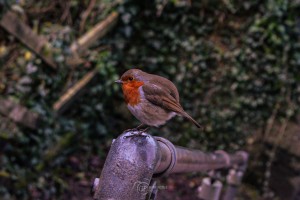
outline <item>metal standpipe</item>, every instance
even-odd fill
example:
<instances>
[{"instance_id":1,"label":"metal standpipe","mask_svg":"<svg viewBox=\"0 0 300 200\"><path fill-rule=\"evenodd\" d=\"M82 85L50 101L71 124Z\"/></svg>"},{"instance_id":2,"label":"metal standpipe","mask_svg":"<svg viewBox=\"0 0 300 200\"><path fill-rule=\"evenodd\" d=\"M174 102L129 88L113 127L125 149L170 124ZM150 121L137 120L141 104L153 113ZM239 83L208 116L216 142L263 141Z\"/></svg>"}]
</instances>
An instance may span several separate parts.
<instances>
[{"instance_id":1,"label":"metal standpipe","mask_svg":"<svg viewBox=\"0 0 300 200\"><path fill-rule=\"evenodd\" d=\"M148 193L149 185L157 163L160 158L159 155L159 147L156 140L151 136L143 133L139 136L132 136L132 132L126 132L119 136L112 144L101 173L99 183L93 186L94 194L94 199L100 200L104 199L117 200L145 200Z\"/></svg>"},{"instance_id":2,"label":"metal standpipe","mask_svg":"<svg viewBox=\"0 0 300 200\"><path fill-rule=\"evenodd\" d=\"M227 185L225 193L223 197L223 200L231 200L235 197L238 190L238 186L241 184L242 178L246 169L247 165L248 156L245 152L243 155L246 161L241 165L235 167L231 169L230 170L226 178Z\"/></svg>"},{"instance_id":3,"label":"metal standpipe","mask_svg":"<svg viewBox=\"0 0 300 200\"><path fill-rule=\"evenodd\" d=\"M221 192L222 188L222 184L221 181L217 180L214 180L214 181L209 177L205 177L207 178L203 178L202 181L201 187L198 188L198 196L200 200L219 200L219 199Z\"/></svg>"},{"instance_id":4,"label":"metal standpipe","mask_svg":"<svg viewBox=\"0 0 300 200\"><path fill-rule=\"evenodd\" d=\"M231 168L234 166L244 165L247 161L247 157L245 152L238 152L235 154L228 154L223 151L218 151L211 153L205 153L201 151L175 146L169 140L159 137L153 137L145 132L138 136L136 132L129 131L122 134L114 141L108 154L103 168L101 174L100 179L96 178L93 186L94 200L107 199L116 200L120 199L127 200L155 199L156 183L152 181L152 177L157 177L172 173L195 172L204 172L224 168Z\"/></svg>"}]
</instances>

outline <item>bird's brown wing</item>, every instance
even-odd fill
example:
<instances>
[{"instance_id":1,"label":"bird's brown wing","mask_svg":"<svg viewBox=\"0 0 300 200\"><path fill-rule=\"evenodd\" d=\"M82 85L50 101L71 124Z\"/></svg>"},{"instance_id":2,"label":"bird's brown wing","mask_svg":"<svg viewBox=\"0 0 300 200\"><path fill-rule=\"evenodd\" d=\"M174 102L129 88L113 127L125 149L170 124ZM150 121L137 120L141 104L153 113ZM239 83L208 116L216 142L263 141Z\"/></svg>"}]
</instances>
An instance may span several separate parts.
<instances>
[{"instance_id":1,"label":"bird's brown wing","mask_svg":"<svg viewBox=\"0 0 300 200\"><path fill-rule=\"evenodd\" d=\"M157 87L162 89L162 88L174 98L176 102L179 102L179 94L177 89L175 85L169 80L163 77L151 74L151 78L148 80L151 85L155 85Z\"/></svg>"},{"instance_id":2,"label":"bird's brown wing","mask_svg":"<svg viewBox=\"0 0 300 200\"><path fill-rule=\"evenodd\" d=\"M191 121L199 128L203 127L198 123L189 115L184 111L182 107L176 99L171 95L169 91L164 89L164 88L157 86L159 85L151 84L151 86L145 85L141 86L143 87L144 94L146 99L152 103L163 108L167 110L172 111L176 113L185 117Z\"/></svg>"},{"instance_id":3,"label":"bird's brown wing","mask_svg":"<svg viewBox=\"0 0 300 200\"><path fill-rule=\"evenodd\" d=\"M160 86L155 84L151 84L151 86L150 86L146 84L142 86L143 88L144 94L146 99L152 103L165 109L168 110L176 112L179 112L183 110L181 106L171 94L169 90Z\"/></svg>"}]
</instances>

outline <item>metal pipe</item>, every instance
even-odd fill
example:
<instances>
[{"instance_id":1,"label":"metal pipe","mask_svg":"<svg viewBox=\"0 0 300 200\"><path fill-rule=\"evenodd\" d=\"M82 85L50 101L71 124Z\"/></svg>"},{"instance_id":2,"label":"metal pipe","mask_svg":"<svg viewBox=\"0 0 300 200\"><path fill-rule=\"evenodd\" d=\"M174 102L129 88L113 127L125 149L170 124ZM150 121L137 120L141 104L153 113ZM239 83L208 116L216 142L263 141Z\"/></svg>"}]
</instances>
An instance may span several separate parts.
<instances>
[{"instance_id":1,"label":"metal pipe","mask_svg":"<svg viewBox=\"0 0 300 200\"><path fill-rule=\"evenodd\" d=\"M211 178L208 177L203 179L201 185L198 189L198 197L202 200L219 200L220 195L221 193L222 187L222 183L218 180L212 181Z\"/></svg>"},{"instance_id":2,"label":"metal pipe","mask_svg":"<svg viewBox=\"0 0 300 200\"><path fill-rule=\"evenodd\" d=\"M149 187L152 176L156 177L171 173L192 172L201 172L223 168L228 168L245 164L247 160L247 154L244 152L239 152L235 154L228 154L223 151L218 151L211 153L205 153L198 150L188 149L183 147L175 146L168 140L160 137L153 137L146 133L129 131L122 134L113 142L107 157L99 179L95 179L93 189L94 199L122 199L126 200L135 199L145 199L147 195L154 196L154 192L149 192L153 187Z\"/></svg>"},{"instance_id":3,"label":"metal pipe","mask_svg":"<svg viewBox=\"0 0 300 200\"><path fill-rule=\"evenodd\" d=\"M231 200L235 197L238 190L238 187L241 183L244 172L246 169L247 165L246 161L244 164L239 166L235 168L230 169L226 179L227 184L225 193L222 199L225 200ZM248 156L245 153L245 158L246 160Z\"/></svg>"},{"instance_id":4,"label":"metal pipe","mask_svg":"<svg viewBox=\"0 0 300 200\"><path fill-rule=\"evenodd\" d=\"M94 194L93 198L98 200L105 199L115 199L132 200L145 199L150 189L149 185L153 175L155 168L160 157L157 141L151 136L143 133L137 136L132 136L133 132L126 132L121 135L113 142L107 157L99 180L95 180L95 184L92 189Z\"/></svg>"},{"instance_id":5,"label":"metal pipe","mask_svg":"<svg viewBox=\"0 0 300 200\"><path fill-rule=\"evenodd\" d=\"M199 150L190 149L173 145L170 141L160 137L155 137L156 141L157 140L160 151L160 158L164 158L159 160L158 164L155 170L155 175L158 176L171 173L192 172L201 172L223 168L228 168L232 167L236 165L244 165L247 161L247 156L245 156L246 153L241 151L234 154L229 154L224 151L216 151L212 153L205 153Z\"/></svg>"}]
</instances>

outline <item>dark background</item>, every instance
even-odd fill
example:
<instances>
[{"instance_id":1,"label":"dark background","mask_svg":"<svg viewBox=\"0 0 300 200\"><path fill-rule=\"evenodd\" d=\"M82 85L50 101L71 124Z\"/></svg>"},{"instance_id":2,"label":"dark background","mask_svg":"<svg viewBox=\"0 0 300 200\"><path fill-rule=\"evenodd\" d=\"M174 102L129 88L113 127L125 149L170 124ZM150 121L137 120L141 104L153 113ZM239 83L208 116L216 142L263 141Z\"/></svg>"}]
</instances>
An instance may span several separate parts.
<instances>
[{"instance_id":1,"label":"dark background","mask_svg":"<svg viewBox=\"0 0 300 200\"><path fill-rule=\"evenodd\" d=\"M50 44L51 56L58 67L53 69L23 43L4 29L0 27L0 97L25 107L30 111L38 113L41 119L38 127L30 128L23 124L15 122L10 115L0 114L0 193L1 199L89 199L89 187L94 178L99 176L112 140L126 129L136 127L139 123L127 110L119 85L114 83L126 70L134 67L163 76L174 82L180 93L182 106L201 124L205 125L205 131L201 131L185 119L177 117L161 128L151 128L150 133L164 137L177 145L209 151L220 150L231 152L244 149L250 153L250 163L239 193L239 199L292 199L300 189L299 149L300 133L299 123L300 83L300 1L273 0L261 1L255 0L193 1L173 0L141 1L135 0L113 1L78 1L74 0L58 1L8 1L2 0L0 19L7 12L16 12L19 20L25 23L36 33L45 37ZM67 64L71 44L112 12L119 12L119 21L109 33L80 53L82 60L80 64L71 66ZM184 174L162 179L160 185L167 185L167 190L159 191L159 195L165 199L195 199L196 191L201 182L201 174ZM85 94L78 98L62 113L56 113L52 106L72 86L94 68L98 73L84 90Z\"/></svg>"}]
</instances>

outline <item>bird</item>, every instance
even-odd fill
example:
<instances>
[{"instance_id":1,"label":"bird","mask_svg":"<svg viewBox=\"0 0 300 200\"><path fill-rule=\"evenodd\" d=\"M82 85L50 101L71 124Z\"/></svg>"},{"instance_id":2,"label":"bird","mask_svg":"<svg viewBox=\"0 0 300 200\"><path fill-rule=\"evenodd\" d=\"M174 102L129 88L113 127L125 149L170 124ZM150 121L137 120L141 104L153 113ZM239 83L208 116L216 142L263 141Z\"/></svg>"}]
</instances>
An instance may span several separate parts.
<instances>
[{"instance_id":1,"label":"bird","mask_svg":"<svg viewBox=\"0 0 300 200\"><path fill-rule=\"evenodd\" d=\"M175 85L171 81L164 77L153 74L147 73L139 69L133 69L128 70L122 75L120 79L114 82L121 84L124 97L124 99L130 112L142 123L139 127L144 125L158 127L164 124L172 118L177 115L182 116L186 118L192 122L197 127L202 129L202 126L187 113L180 104L178 91Z\"/></svg>"}]
</instances>

